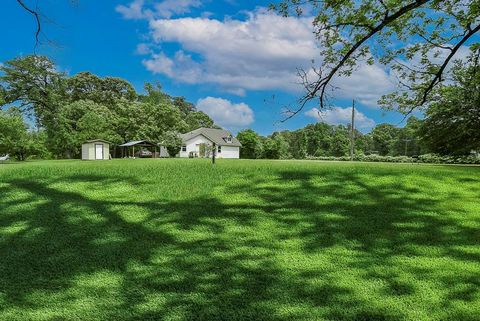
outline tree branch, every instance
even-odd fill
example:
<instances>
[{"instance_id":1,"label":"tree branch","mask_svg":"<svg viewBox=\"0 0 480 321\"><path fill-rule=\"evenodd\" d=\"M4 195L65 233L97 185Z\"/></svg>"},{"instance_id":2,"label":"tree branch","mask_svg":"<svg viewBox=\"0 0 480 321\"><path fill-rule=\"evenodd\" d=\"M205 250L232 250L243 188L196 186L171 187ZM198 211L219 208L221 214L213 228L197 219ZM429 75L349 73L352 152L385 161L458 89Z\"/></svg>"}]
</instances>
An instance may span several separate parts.
<instances>
[{"instance_id":1,"label":"tree branch","mask_svg":"<svg viewBox=\"0 0 480 321\"><path fill-rule=\"evenodd\" d=\"M345 64L351 57L364 43L391 23L404 15L428 2L432 0L418 0L414 2L399 9L399 10L383 19L380 24L379 24L352 46L350 49L334 67L329 73L326 77L318 81L313 91L307 96L307 100L313 99L320 90L320 107L324 108L325 93L327 85L331 82L333 78L337 73Z\"/></svg>"},{"instance_id":2,"label":"tree branch","mask_svg":"<svg viewBox=\"0 0 480 321\"><path fill-rule=\"evenodd\" d=\"M452 49L450 53L445 60L438 71L435 74L435 76L426 89L423 94L422 101L421 99L420 105L423 105L427 101L428 95L439 82L441 82L443 74L448 65L458 51L468 39L474 35L475 33L480 31L480 24L474 28L469 30L457 44Z\"/></svg>"},{"instance_id":3,"label":"tree branch","mask_svg":"<svg viewBox=\"0 0 480 321\"><path fill-rule=\"evenodd\" d=\"M393 22L412 11L433 0L416 0L402 7L396 11L390 14L390 10L384 1L380 1L380 3L385 9L384 15L380 22L375 26L370 26L364 24L360 25L353 22L337 23L337 27L342 26L347 26L368 28L368 32L356 42L351 47L332 68L326 76L322 77L321 73L316 72L319 76L317 81L310 83L306 78L306 73L301 75L303 85L306 90L306 94L300 99L298 108L295 110L288 109L288 116L280 122L284 122L293 117L302 111L308 102L318 96L320 101L320 109L325 108L327 98L326 95L327 87L329 87L334 77L348 62L361 46L366 42L384 29ZM335 3L331 5L334 6L343 1L339 1ZM325 28L332 27L333 24Z\"/></svg>"},{"instance_id":4,"label":"tree branch","mask_svg":"<svg viewBox=\"0 0 480 321\"><path fill-rule=\"evenodd\" d=\"M453 48L449 46L445 46L440 44L433 41L427 37L421 34L418 34L418 36L431 45L435 47L440 48L446 50L452 51Z\"/></svg>"},{"instance_id":5,"label":"tree branch","mask_svg":"<svg viewBox=\"0 0 480 321\"><path fill-rule=\"evenodd\" d=\"M23 0L16 0L21 7L22 7L28 12L34 16L36 23L37 27L35 35L35 47L34 52L39 43L39 38L41 31L41 27L40 14L36 11L30 8L25 4Z\"/></svg>"}]
</instances>

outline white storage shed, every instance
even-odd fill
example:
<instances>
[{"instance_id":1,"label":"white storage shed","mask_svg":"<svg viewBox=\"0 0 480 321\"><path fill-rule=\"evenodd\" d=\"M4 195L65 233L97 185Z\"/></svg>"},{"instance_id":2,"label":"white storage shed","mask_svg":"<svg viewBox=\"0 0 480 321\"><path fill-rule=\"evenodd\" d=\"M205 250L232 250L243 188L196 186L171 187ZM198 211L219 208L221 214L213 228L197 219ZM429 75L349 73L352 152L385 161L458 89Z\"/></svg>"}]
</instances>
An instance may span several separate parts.
<instances>
[{"instance_id":1,"label":"white storage shed","mask_svg":"<svg viewBox=\"0 0 480 321\"><path fill-rule=\"evenodd\" d=\"M110 160L110 142L99 139L94 140L89 140L82 144L82 160Z\"/></svg>"}]
</instances>

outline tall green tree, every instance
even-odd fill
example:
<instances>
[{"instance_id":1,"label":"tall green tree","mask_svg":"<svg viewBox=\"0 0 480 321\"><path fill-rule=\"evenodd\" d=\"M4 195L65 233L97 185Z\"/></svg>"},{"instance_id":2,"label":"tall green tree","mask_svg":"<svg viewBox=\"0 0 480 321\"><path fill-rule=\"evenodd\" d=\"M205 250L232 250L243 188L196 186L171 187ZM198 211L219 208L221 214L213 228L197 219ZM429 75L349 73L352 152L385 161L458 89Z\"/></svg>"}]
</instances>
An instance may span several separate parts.
<instances>
[{"instance_id":1,"label":"tall green tree","mask_svg":"<svg viewBox=\"0 0 480 321\"><path fill-rule=\"evenodd\" d=\"M126 142L138 139L146 139L144 138L140 138L139 133L140 129L142 126L143 119L145 116L143 108L144 103L138 102L137 101L133 102L123 99L115 101L115 104L112 122L116 134L119 138L118 143L126 143Z\"/></svg>"},{"instance_id":2,"label":"tall green tree","mask_svg":"<svg viewBox=\"0 0 480 321\"><path fill-rule=\"evenodd\" d=\"M297 130L289 134L289 136L290 136L288 141L289 145L290 151L289 151L293 158L298 159L302 159L306 158L307 154L307 144L308 139L305 130Z\"/></svg>"},{"instance_id":3,"label":"tall green tree","mask_svg":"<svg viewBox=\"0 0 480 321\"><path fill-rule=\"evenodd\" d=\"M89 100L79 100L64 106L60 110L58 116L59 120L59 124L55 129L55 131L49 134L49 143L56 155L68 158L79 157L82 143L87 140L94 139L104 139L110 141L118 141L118 137L115 132L112 121L112 112L106 107Z\"/></svg>"},{"instance_id":4,"label":"tall green tree","mask_svg":"<svg viewBox=\"0 0 480 321\"><path fill-rule=\"evenodd\" d=\"M252 159L261 158L263 152L263 148L261 139L257 133L251 129L241 130L237 135L237 139L241 142L242 146L240 150L240 157L243 158Z\"/></svg>"},{"instance_id":5,"label":"tall green tree","mask_svg":"<svg viewBox=\"0 0 480 321\"><path fill-rule=\"evenodd\" d=\"M218 128L218 126L215 126L214 122L208 115L201 111L191 111L186 115L185 119L184 119L187 124L188 128L187 131L191 131L200 128Z\"/></svg>"},{"instance_id":6,"label":"tall green tree","mask_svg":"<svg viewBox=\"0 0 480 321\"><path fill-rule=\"evenodd\" d=\"M419 128L421 125L422 121L412 115L407 121L407 124L402 128L397 128L396 136L393 140L391 147L391 155L396 156L403 155L408 156L421 155L426 149L422 145L419 135Z\"/></svg>"},{"instance_id":7,"label":"tall green tree","mask_svg":"<svg viewBox=\"0 0 480 321\"><path fill-rule=\"evenodd\" d=\"M162 146L165 146L167 150L170 157L177 157L175 156L179 154L183 142L178 132L174 131L168 131L163 134L161 144L162 142Z\"/></svg>"},{"instance_id":8,"label":"tall green tree","mask_svg":"<svg viewBox=\"0 0 480 321\"><path fill-rule=\"evenodd\" d=\"M471 56L470 63L466 66L460 63L456 65L452 84L438 89L437 94L438 99L429 106L425 114L425 118L420 127L420 134L424 143L434 152L445 154L456 154L458 155L467 154L473 151L480 151L480 76L479 53Z\"/></svg>"},{"instance_id":9,"label":"tall green tree","mask_svg":"<svg viewBox=\"0 0 480 321\"><path fill-rule=\"evenodd\" d=\"M203 127L208 128L214 128L214 121L206 114L196 109L195 105L189 102L183 97L173 97L163 92L162 87L159 83L156 84L146 83L144 87L146 94L139 96L141 101L152 105L163 106L171 106L170 110L175 110L176 114L180 115L181 123L174 129L180 132L186 132Z\"/></svg>"},{"instance_id":10,"label":"tall green tree","mask_svg":"<svg viewBox=\"0 0 480 321\"><path fill-rule=\"evenodd\" d=\"M141 94L139 95L140 101L147 103L156 104L161 104L167 102L171 102L172 98L167 94L163 91L161 84L157 83L153 84L148 82L144 84L144 89L146 93L147 94Z\"/></svg>"},{"instance_id":11,"label":"tall green tree","mask_svg":"<svg viewBox=\"0 0 480 321\"><path fill-rule=\"evenodd\" d=\"M310 125L308 125L303 129L306 131L307 139L307 154L311 156L325 156L329 155L329 151L331 146L331 139L333 132L332 126L322 122Z\"/></svg>"},{"instance_id":12,"label":"tall green tree","mask_svg":"<svg viewBox=\"0 0 480 321\"><path fill-rule=\"evenodd\" d=\"M0 84L3 104L16 104L24 111L34 115L39 125L45 127L56 123L57 119L56 115L64 94L64 74L58 72L53 62L48 57L31 55L17 58L5 62L0 68Z\"/></svg>"},{"instance_id":13,"label":"tall green tree","mask_svg":"<svg viewBox=\"0 0 480 321\"><path fill-rule=\"evenodd\" d=\"M9 110L5 111L0 110L0 154L8 154L23 162L27 157L41 153L41 146L40 149L38 143L40 139L37 135L29 131L28 127L24 121L21 113L18 108L10 108Z\"/></svg>"},{"instance_id":14,"label":"tall green tree","mask_svg":"<svg viewBox=\"0 0 480 321\"><path fill-rule=\"evenodd\" d=\"M141 120L139 126L137 133L137 139L144 139L159 142L167 131L185 132L188 127L184 120L180 111L172 104L167 101L158 104L146 103L141 103L141 113L139 116Z\"/></svg>"},{"instance_id":15,"label":"tall green tree","mask_svg":"<svg viewBox=\"0 0 480 321\"><path fill-rule=\"evenodd\" d=\"M373 141L374 151L376 153L383 156L392 154L392 145L393 145L398 133L398 129L393 125L385 123L375 126L371 133Z\"/></svg>"},{"instance_id":16,"label":"tall green tree","mask_svg":"<svg viewBox=\"0 0 480 321\"><path fill-rule=\"evenodd\" d=\"M355 155L366 155L370 154L374 150L374 146L373 139L371 134L363 134L357 131L355 137Z\"/></svg>"},{"instance_id":17,"label":"tall green tree","mask_svg":"<svg viewBox=\"0 0 480 321\"><path fill-rule=\"evenodd\" d=\"M278 159L280 158L278 150L278 146L275 140L269 137L268 136L263 143L263 158L268 159Z\"/></svg>"},{"instance_id":18,"label":"tall green tree","mask_svg":"<svg viewBox=\"0 0 480 321\"><path fill-rule=\"evenodd\" d=\"M291 158L291 154L289 152L289 145L287 141L280 132L275 132L263 142L264 158L269 159L286 159Z\"/></svg>"},{"instance_id":19,"label":"tall green tree","mask_svg":"<svg viewBox=\"0 0 480 321\"><path fill-rule=\"evenodd\" d=\"M338 157L344 156L348 155L350 148L350 131L347 126L339 125L334 127L329 151L330 155Z\"/></svg>"},{"instance_id":20,"label":"tall green tree","mask_svg":"<svg viewBox=\"0 0 480 321\"><path fill-rule=\"evenodd\" d=\"M88 100L104 106L114 106L117 101L123 99L130 101L135 101L138 97L132 85L125 80L119 78L109 77L101 78L89 72L81 72L73 76L65 79L65 97L69 102L73 102L81 100Z\"/></svg>"}]
</instances>

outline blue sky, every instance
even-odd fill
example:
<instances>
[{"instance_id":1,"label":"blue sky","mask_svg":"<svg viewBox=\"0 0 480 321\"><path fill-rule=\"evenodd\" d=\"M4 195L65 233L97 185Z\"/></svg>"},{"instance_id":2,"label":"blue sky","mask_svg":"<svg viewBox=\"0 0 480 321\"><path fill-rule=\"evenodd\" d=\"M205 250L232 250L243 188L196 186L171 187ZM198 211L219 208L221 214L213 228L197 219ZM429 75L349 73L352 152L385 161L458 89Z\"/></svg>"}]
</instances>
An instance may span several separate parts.
<instances>
[{"instance_id":1,"label":"blue sky","mask_svg":"<svg viewBox=\"0 0 480 321\"><path fill-rule=\"evenodd\" d=\"M296 129L319 120L313 105L290 121L280 124L282 107L289 103L293 106L302 93L296 75L296 67L307 68L318 51L311 30L310 18L282 18L265 9L271 1L207 0L144 0L104 1L82 0L75 6L64 0L39 0L41 12L49 19L44 19L44 36L56 44L44 44L36 51L51 57L61 69L71 75L83 71L89 71L101 76L113 76L127 79L141 92L144 82L160 82L167 93L176 96L183 96L206 112L221 125L234 131L244 128L252 128L265 136L275 130ZM365 132L375 124L386 122L399 124L403 116L393 112L385 112L377 107L376 98L392 89L389 74L380 66L363 67L350 79L339 79L336 84L341 87L334 101L336 108L325 113L320 120L336 124L347 122L350 117L349 107L353 98L357 99L360 112L357 116L359 128ZM33 49L34 20L13 1L2 2L0 25L3 35L0 62L31 53Z\"/></svg>"}]
</instances>

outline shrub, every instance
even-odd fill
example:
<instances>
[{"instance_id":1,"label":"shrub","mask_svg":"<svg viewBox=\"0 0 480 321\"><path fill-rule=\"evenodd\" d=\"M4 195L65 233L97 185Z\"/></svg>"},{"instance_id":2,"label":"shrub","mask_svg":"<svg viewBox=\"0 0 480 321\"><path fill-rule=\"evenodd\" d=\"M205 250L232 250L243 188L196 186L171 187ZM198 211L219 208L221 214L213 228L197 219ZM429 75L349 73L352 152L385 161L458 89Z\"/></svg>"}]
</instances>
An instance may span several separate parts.
<instances>
[{"instance_id":1,"label":"shrub","mask_svg":"<svg viewBox=\"0 0 480 321\"><path fill-rule=\"evenodd\" d=\"M436 154L429 154L421 155L417 157L397 156L383 156L375 154L369 155L358 155L354 157L354 161L373 162L404 163L420 163L443 164L480 164L480 158L474 155L466 156L444 156ZM307 159L312 160L337 161L349 161L351 157L345 156L338 157L328 156L320 156L318 157L308 156Z\"/></svg>"}]
</instances>

